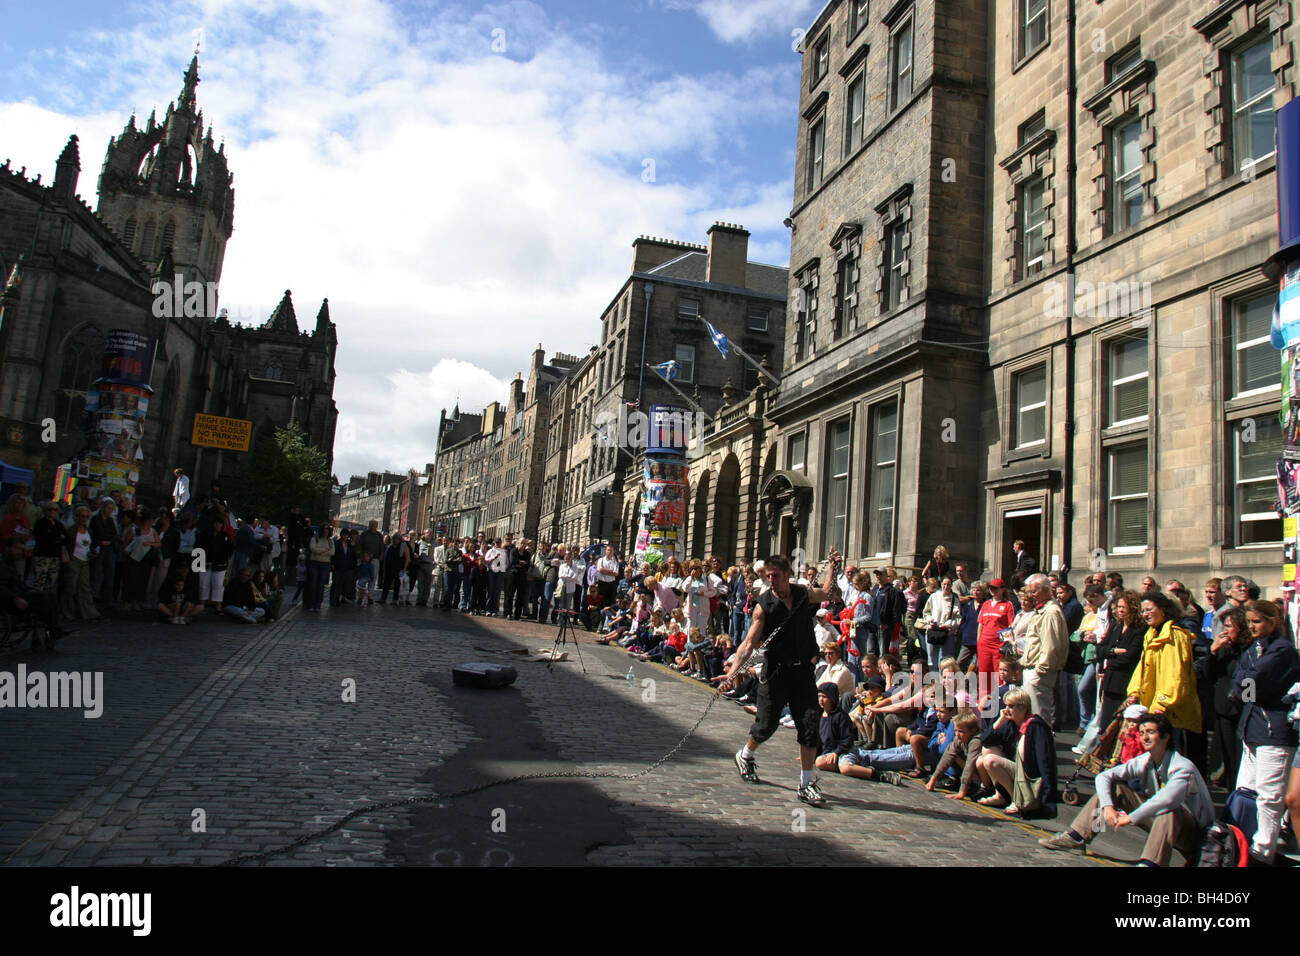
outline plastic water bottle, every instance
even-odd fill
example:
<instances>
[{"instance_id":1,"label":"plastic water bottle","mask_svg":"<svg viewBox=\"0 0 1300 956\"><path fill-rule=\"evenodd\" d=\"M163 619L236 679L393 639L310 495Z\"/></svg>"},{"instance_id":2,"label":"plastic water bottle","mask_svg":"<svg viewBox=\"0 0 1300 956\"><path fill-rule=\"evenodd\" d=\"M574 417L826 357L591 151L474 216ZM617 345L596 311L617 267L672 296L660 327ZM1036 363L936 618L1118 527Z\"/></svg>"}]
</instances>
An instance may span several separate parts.
<instances>
[{"instance_id":1,"label":"plastic water bottle","mask_svg":"<svg viewBox=\"0 0 1300 956\"><path fill-rule=\"evenodd\" d=\"M629 669L626 675L626 681L630 686L634 681L634 674L633 667L629 665Z\"/></svg>"}]
</instances>

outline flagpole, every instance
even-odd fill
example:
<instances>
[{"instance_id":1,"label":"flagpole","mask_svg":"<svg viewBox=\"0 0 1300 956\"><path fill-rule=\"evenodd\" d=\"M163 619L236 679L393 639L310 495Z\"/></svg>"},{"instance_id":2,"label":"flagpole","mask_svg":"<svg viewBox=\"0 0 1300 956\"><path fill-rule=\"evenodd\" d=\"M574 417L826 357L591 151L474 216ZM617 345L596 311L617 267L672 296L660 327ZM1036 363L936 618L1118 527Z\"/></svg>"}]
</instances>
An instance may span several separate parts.
<instances>
[{"instance_id":1,"label":"flagpole","mask_svg":"<svg viewBox=\"0 0 1300 956\"><path fill-rule=\"evenodd\" d=\"M780 386L780 379L774 374L751 356L735 341L728 338L727 343L729 348L733 349L765 376L775 385ZM706 324L706 333L710 325L702 314L697 314L698 318Z\"/></svg>"},{"instance_id":2,"label":"flagpole","mask_svg":"<svg viewBox=\"0 0 1300 956\"><path fill-rule=\"evenodd\" d=\"M712 421L712 416L709 416L700 406L687 396L669 380L659 373L655 367L647 363L646 367L654 371L659 378L703 417L708 421Z\"/></svg>"}]
</instances>

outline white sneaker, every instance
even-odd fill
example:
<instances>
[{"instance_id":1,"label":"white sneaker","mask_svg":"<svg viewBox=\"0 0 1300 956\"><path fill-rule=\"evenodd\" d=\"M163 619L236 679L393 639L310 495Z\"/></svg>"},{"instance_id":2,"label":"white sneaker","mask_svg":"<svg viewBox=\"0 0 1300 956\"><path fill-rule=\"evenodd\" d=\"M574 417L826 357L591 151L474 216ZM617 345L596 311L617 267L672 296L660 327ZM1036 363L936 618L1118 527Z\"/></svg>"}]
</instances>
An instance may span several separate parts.
<instances>
[{"instance_id":1,"label":"white sneaker","mask_svg":"<svg viewBox=\"0 0 1300 956\"><path fill-rule=\"evenodd\" d=\"M786 715L780 718L780 722L782 726L793 729L795 725L794 719L790 715Z\"/></svg>"}]
</instances>

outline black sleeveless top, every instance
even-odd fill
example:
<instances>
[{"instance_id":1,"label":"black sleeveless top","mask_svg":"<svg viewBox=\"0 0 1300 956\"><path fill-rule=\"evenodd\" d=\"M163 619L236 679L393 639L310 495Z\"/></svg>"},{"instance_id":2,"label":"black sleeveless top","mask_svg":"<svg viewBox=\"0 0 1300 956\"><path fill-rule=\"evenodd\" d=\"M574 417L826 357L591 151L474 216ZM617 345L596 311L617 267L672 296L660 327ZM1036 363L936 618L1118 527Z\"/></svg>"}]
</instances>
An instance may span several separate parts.
<instances>
[{"instance_id":1,"label":"black sleeveless top","mask_svg":"<svg viewBox=\"0 0 1300 956\"><path fill-rule=\"evenodd\" d=\"M819 651L814 631L815 608L806 600L807 589L793 583L790 587L793 610L787 608L771 589L764 593L759 602L764 612L764 641L780 626L785 625L767 650L767 658L771 663L791 665L809 664ZM792 613L795 617L786 624Z\"/></svg>"}]
</instances>

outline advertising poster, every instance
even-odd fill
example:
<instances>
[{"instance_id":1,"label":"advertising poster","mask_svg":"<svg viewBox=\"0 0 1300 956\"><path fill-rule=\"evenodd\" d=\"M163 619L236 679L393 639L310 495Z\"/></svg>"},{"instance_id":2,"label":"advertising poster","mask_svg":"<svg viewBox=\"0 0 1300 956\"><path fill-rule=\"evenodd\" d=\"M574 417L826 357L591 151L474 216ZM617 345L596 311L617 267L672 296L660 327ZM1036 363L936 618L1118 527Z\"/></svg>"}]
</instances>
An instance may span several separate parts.
<instances>
[{"instance_id":1,"label":"advertising poster","mask_svg":"<svg viewBox=\"0 0 1300 956\"><path fill-rule=\"evenodd\" d=\"M679 453L660 448L658 454L647 454L643 463L640 520L636 545L637 558L655 564L670 557L681 557L683 552L686 498L688 492L686 463ZM664 406L653 406L652 411L652 423L655 415ZM656 440L652 426L651 444L655 446Z\"/></svg>"}]
</instances>

